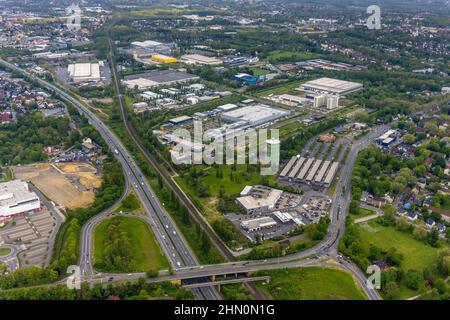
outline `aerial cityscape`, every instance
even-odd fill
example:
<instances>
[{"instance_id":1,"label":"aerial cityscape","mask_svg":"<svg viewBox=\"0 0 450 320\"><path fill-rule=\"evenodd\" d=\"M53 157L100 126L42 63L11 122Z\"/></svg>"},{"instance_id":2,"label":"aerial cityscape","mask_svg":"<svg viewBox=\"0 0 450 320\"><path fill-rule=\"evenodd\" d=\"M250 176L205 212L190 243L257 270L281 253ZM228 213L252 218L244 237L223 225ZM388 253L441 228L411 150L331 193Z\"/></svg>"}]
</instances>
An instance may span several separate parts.
<instances>
[{"instance_id":1,"label":"aerial cityscape","mask_svg":"<svg viewBox=\"0 0 450 320\"><path fill-rule=\"evenodd\" d=\"M184 300L239 300L242 305L290 300L301 306L301 300L450 300L450 1L354 0L133 0L33 1L0 0L0 300L125 300L180 301L170 315L214 316L215 311L182 305ZM262 315L272 309L229 309L230 314Z\"/></svg>"}]
</instances>

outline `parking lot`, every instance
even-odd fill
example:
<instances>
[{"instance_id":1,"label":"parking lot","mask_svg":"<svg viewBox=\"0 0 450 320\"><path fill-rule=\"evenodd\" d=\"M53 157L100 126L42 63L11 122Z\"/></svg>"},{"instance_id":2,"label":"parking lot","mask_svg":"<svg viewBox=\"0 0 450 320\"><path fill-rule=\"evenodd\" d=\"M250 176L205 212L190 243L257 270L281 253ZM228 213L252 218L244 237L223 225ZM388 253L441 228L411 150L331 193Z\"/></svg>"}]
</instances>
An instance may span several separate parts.
<instances>
[{"instance_id":1,"label":"parking lot","mask_svg":"<svg viewBox=\"0 0 450 320\"><path fill-rule=\"evenodd\" d=\"M21 251L18 256L22 266L44 266L48 254L49 246L48 242L49 237L56 225L56 220L52 213L45 207L41 207L41 209L31 215L25 214L15 217L15 219L9 222L4 228L0 229L0 235L1 241L7 244L22 245L23 243L25 250Z\"/></svg>"}]
</instances>

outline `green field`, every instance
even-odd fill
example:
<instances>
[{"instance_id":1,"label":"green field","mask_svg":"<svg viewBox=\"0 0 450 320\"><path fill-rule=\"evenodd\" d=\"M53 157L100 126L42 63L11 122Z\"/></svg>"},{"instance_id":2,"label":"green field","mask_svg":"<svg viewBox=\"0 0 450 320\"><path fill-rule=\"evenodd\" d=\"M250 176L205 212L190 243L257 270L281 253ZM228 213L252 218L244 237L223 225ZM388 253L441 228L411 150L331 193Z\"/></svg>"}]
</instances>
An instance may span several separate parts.
<instances>
[{"instance_id":1,"label":"green field","mask_svg":"<svg viewBox=\"0 0 450 320\"><path fill-rule=\"evenodd\" d=\"M392 227L387 227L379 225L375 220L364 223L358 224L357 228L361 230L361 235L364 245L369 246L370 243L382 249L387 250L394 246L397 249L399 253L403 254L404 258L402 262L402 267L405 271L410 269L421 270L434 264L436 260L439 248L434 248L424 243L413 238L411 234L399 231Z\"/></svg>"},{"instance_id":2,"label":"green field","mask_svg":"<svg viewBox=\"0 0 450 320\"><path fill-rule=\"evenodd\" d=\"M349 273L333 268L313 267L307 267L308 268L287 269L259 272L258 275L267 275L271 276L271 280L269 284L259 283L257 285L267 296L277 300L364 300L365 296L362 290Z\"/></svg>"},{"instance_id":3,"label":"green field","mask_svg":"<svg viewBox=\"0 0 450 320\"><path fill-rule=\"evenodd\" d=\"M299 87L301 83L300 81L292 81L281 85L276 86L271 88L258 91L254 94L261 97L266 96L270 94L276 94L295 93L299 93L294 90Z\"/></svg>"},{"instance_id":4,"label":"green field","mask_svg":"<svg viewBox=\"0 0 450 320\"><path fill-rule=\"evenodd\" d=\"M259 77L259 76L263 76L270 73L270 70L256 67L254 68L251 69L251 70L253 73L253 75Z\"/></svg>"},{"instance_id":5,"label":"green field","mask_svg":"<svg viewBox=\"0 0 450 320\"><path fill-rule=\"evenodd\" d=\"M121 226L122 230L126 233L130 240L133 260L130 265L130 271L141 272L151 269L160 270L168 269L169 265L161 249L157 243L152 232L148 226L143 220L133 217L115 217L122 220ZM106 230L112 219L108 219L97 225L94 232L94 260L103 258L103 253L105 249L103 245Z\"/></svg>"},{"instance_id":6,"label":"green field","mask_svg":"<svg viewBox=\"0 0 450 320\"><path fill-rule=\"evenodd\" d=\"M127 197L123 200L121 204L115 211L120 212L139 213L143 213L145 212L142 207L139 200L136 196L134 192L135 191L131 191Z\"/></svg>"},{"instance_id":7,"label":"green field","mask_svg":"<svg viewBox=\"0 0 450 320\"><path fill-rule=\"evenodd\" d=\"M283 62L284 61L295 62L299 60L305 60L319 58L320 56L321 55L309 52L303 52L285 51L278 50L270 52L267 56L267 59L271 61Z\"/></svg>"},{"instance_id":8,"label":"green field","mask_svg":"<svg viewBox=\"0 0 450 320\"><path fill-rule=\"evenodd\" d=\"M0 256L8 256L6 255L10 254L11 250L10 248L0 248Z\"/></svg>"},{"instance_id":9,"label":"green field","mask_svg":"<svg viewBox=\"0 0 450 320\"><path fill-rule=\"evenodd\" d=\"M223 187L225 194L231 196L239 194L246 185L252 185L259 184L261 181L260 171L255 166L253 171L248 170L247 165L236 165L236 171L232 171L232 166L228 165L218 165L218 170L221 170L223 178L218 178L216 175L216 168L202 165L197 167L199 171L202 171L203 175L200 179L203 183L209 187L209 191L211 195L217 196L221 187ZM185 180L181 177L176 177L175 180L192 194L195 194L195 188L187 185ZM236 178L236 180L231 180L230 174L232 173ZM268 179L274 181L275 176L268 176Z\"/></svg>"}]
</instances>

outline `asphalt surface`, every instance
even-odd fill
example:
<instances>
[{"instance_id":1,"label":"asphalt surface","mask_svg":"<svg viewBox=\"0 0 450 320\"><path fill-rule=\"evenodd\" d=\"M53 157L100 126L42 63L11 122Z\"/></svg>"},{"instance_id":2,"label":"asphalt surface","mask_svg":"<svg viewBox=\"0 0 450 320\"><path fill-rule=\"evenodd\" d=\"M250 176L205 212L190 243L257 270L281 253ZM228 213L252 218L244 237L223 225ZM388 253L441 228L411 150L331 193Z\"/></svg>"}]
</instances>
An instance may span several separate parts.
<instances>
[{"instance_id":1,"label":"asphalt surface","mask_svg":"<svg viewBox=\"0 0 450 320\"><path fill-rule=\"evenodd\" d=\"M121 164L124 171L136 194L140 200L151 221L150 225L158 242L173 268L174 271L184 266L194 266L199 264L195 256L170 216L166 211L151 188L142 172L123 144L107 126L92 112L66 91L56 86L34 76L20 68L1 59L0 64L5 66L10 69L15 70L25 75L36 82L43 87L58 94L60 98L72 104L77 108L79 112L85 115L91 125L95 127L108 145L110 149ZM201 294L196 294L196 298L215 299L221 299L220 295L214 290L210 288L201 288ZM92 267L86 267L87 260L84 260L83 267L87 268L88 275ZM82 274L86 273L82 267Z\"/></svg>"},{"instance_id":2,"label":"asphalt surface","mask_svg":"<svg viewBox=\"0 0 450 320\"><path fill-rule=\"evenodd\" d=\"M224 273L247 272L313 265L324 265L323 259L334 259L338 257L338 249L339 237L345 232L345 221L350 200L350 179L358 152L364 148L377 136L386 130L388 126L380 126L375 128L370 135L366 135L352 145L351 150L340 172L333 198L333 205L330 213L331 221L326 238L318 245L305 251L291 255L273 259L228 263L205 266L199 266L198 262L174 223L161 204L145 179L141 171L117 137L89 110L68 94L55 86L32 76L20 69L0 59L0 63L21 72L26 74L48 89L56 92L64 99L75 105L79 111L83 113L103 137L122 165L132 186L149 215L149 222L159 243L174 269L173 279L184 276L193 277ZM358 281L369 299L374 300L380 299L378 292L366 286L366 277L354 264L344 261L334 265L352 273ZM131 274L103 274L99 277L92 278L92 282L105 282L112 276L116 280L134 279L145 274L139 273ZM202 288L202 296L207 299L213 299L218 298L214 291L209 288ZM166 277L148 281L160 281ZM312 261L309 256L318 257ZM90 267L84 267L89 271Z\"/></svg>"},{"instance_id":3,"label":"asphalt surface","mask_svg":"<svg viewBox=\"0 0 450 320\"><path fill-rule=\"evenodd\" d=\"M325 261L333 260L337 262L331 265L331 266L343 269L353 274L356 279L370 300L380 300L381 298L377 291L367 286L366 277L353 263L340 259L338 252L339 237L345 233L345 220L348 213L348 206L350 202L350 192L349 188L352 171L355 164L358 152L366 147L376 137L387 130L388 126L380 126L375 128L371 134L362 138L351 146L351 150L346 160L341 169L334 194L332 198L333 204L330 214L331 220L327 236L320 244L310 249L287 256L270 259L234 262L211 265L182 268L176 270L174 275L170 276L161 276L156 279L150 279L149 282L194 277L199 277L230 273L252 272L262 270L271 270L283 268L293 268L305 266L320 266L329 265ZM113 276L115 280L126 280L135 279L145 275L141 273L122 275L112 274L104 275L98 279L94 279L94 282L103 282L109 277Z\"/></svg>"}]
</instances>

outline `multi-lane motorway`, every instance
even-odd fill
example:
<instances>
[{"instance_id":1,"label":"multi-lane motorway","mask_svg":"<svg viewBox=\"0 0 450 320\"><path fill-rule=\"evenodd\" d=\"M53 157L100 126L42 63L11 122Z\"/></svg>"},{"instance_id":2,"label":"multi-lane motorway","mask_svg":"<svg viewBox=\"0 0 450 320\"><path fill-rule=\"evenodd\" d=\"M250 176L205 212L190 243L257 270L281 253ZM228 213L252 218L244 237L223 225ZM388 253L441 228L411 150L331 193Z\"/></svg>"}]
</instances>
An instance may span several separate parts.
<instances>
[{"instance_id":1,"label":"multi-lane motorway","mask_svg":"<svg viewBox=\"0 0 450 320\"><path fill-rule=\"evenodd\" d=\"M24 74L36 81L42 86L56 93L63 99L74 105L100 133L124 169L127 181L127 185L132 187L141 201L145 210L149 213L147 221L152 228L157 239L174 270L174 275L161 278L155 281L186 276L204 276L216 274L239 272L247 272L313 265L321 265L325 259L335 259L337 255L337 248L340 236L345 232L345 221L350 200L349 184L353 167L355 163L358 151L364 148L376 136L387 129L384 125L374 129L370 135L365 136L352 145L350 153L341 170L333 198L333 206L330 212L331 222L326 239L313 248L288 256L266 260L235 262L200 267L197 260L173 221L159 201L137 165L121 142L104 123L97 118L91 111L74 98L58 87L31 75L18 67L0 59L0 64ZM80 264L83 274L87 276L87 280L95 282L105 281L112 276L118 280L132 279L143 275L138 273L132 274L106 274L96 277L90 261L90 255L92 251L92 236L93 226L105 216L99 215L90 220L83 229L82 242L82 251ZM341 261L339 267L351 272L358 281L370 299L381 299L377 291L367 287L365 277L357 267L349 262ZM221 298L213 288L202 288L194 291L197 298L216 299ZM308 259L309 256L319 257L319 259Z\"/></svg>"},{"instance_id":2,"label":"multi-lane motorway","mask_svg":"<svg viewBox=\"0 0 450 320\"><path fill-rule=\"evenodd\" d=\"M145 210L148 213L151 220L151 226L156 238L169 261L174 269L186 266L193 266L198 265L198 261L172 219L157 198L144 176L142 172L119 139L115 136L113 132L86 107L62 89L48 82L34 76L22 69L0 58L0 64L12 70L18 71L39 84L43 87L58 94L60 98L72 104L88 119L90 124L96 128L121 164L129 182L133 187ZM220 295L213 289L209 288L202 288L198 298L215 299L219 299ZM89 263L86 257L87 253L83 252L82 266L86 267ZM89 273L93 270L91 266L85 270L81 270L82 274ZM91 246L85 244L86 249ZM92 238L89 234L88 238Z\"/></svg>"},{"instance_id":3,"label":"multi-lane motorway","mask_svg":"<svg viewBox=\"0 0 450 320\"><path fill-rule=\"evenodd\" d=\"M332 265L352 273L355 278L363 289L369 299L373 300L377 300L381 299L379 293L375 290L367 286L365 275L352 263L339 258L338 251L339 238L345 231L345 221L350 200L350 194L349 185L352 172L357 156L358 152L364 148L377 136L388 129L388 126L378 126L371 133L353 144L346 160L341 169L333 198L333 206L330 212L331 221L327 236L321 243L310 249L287 256L271 259L234 262L203 266L190 267L177 269L174 275L170 276L163 276L158 279L151 279L148 281L158 281L194 277L198 277L225 274L230 273L252 272L262 270L270 270L284 268L292 268L306 266L320 266L325 264L329 260L337 260L338 264ZM115 280L121 280L134 279L144 275L137 273L138 274L121 275L106 274L94 280L100 282L106 281L108 277L114 276Z\"/></svg>"}]
</instances>

